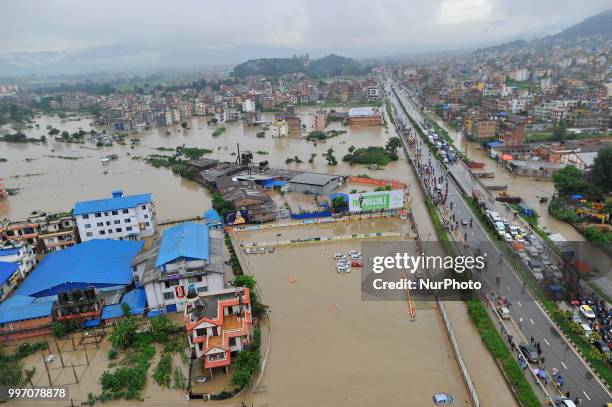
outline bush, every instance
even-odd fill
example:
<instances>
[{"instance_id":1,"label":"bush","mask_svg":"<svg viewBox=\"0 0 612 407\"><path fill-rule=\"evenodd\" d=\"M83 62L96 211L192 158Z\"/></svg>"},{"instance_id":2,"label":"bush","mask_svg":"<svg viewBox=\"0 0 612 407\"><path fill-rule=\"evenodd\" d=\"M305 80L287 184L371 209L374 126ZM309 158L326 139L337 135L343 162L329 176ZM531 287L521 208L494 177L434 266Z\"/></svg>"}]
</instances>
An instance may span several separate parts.
<instances>
[{"instance_id":1,"label":"bush","mask_svg":"<svg viewBox=\"0 0 612 407\"><path fill-rule=\"evenodd\" d=\"M117 356L117 350L115 348L111 348L108 353L108 356L109 360L114 360Z\"/></svg>"},{"instance_id":2,"label":"bush","mask_svg":"<svg viewBox=\"0 0 612 407\"><path fill-rule=\"evenodd\" d=\"M162 386L166 387L170 387L171 376L172 370L172 360L170 354L167 353L162 355L158 363L155 371L153 377L156 382Z\"/></svg>"},{"instance_id":3,"label":"bush","mask_svg":"<svg viewBox=\"0 0 612 407\"><path fill-rule=\"evenodd\" d=\"M150 319L151 331L153 338L156 342L163 343L167 341L170 334L175 333L180 330L180 327L171 322L166 315L159 315Z\"/></svg>"},{"instance_id":4,"label":"bush","mask_svg":"<svg viewBox=\"0 0 612 407\"><path fill-rule=\"evenodd\" d=\"M131 347L136 342L137 336L137 320L132 317L125 317L117 323L114 327L109 339L114 348L119 349L125 349Z\"/></svg>"},{"instance_id":5,"label":"bush","mask_svg":"<svg viewBox=\"0 0 612 407\"><path fill-rule=\"evenodd\" d=\"M396 153L387 151L381 147L368 147L366 148L359 148L350 153L345 155L342 160L348 162L355 164L361 164L368 165L375 164L383 166L392 161L396 161L398 157Z\"/></svg>"}]
</instances>

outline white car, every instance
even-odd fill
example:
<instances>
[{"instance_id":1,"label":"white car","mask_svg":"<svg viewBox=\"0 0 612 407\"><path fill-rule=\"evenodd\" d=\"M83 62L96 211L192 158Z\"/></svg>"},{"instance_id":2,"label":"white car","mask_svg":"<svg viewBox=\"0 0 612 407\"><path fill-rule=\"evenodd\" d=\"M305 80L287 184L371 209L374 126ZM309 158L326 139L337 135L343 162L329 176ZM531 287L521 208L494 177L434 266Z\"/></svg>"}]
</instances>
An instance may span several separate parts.
<instances>
[{"instance_id":1,"label":"white car","mask_svg":"<svg viewBox=\"0 0 612 407\"><path fill-rule=\"evenodd\" d=\"M360 252L356 250L351 250L347 253L351 256L355 254L359 254Z\"/></svg>"},{"instance_id":2,"label":"white car","mask_svg":"<svg viewBox=\"0 0 612 407\"><path fill-rule=\"evenodd\" d=\"M510 313L507 307L498 307L497 310L497 312L502 319L510 319L511 317Z\"/></svg>"},{"instance_id":3,"label":"white car","mask_svg":"<svg viewBox=\"0 0 612 407\"><path fill-rule=\"evenodd\" d=\"M514 241L513 240L512 235L508 233L505 233L505 238L504 236L505 241L510 242Z\"/></svg>"},{"instance_id":4,"label":"white car","mask_svg":"<svg viewBox=\"0 0 612 407\"><path fill-rule=\"evenodd\" d=\"M346 259L346 256L344 254L340 253L337 253L334 255L334 259Z\"/></svg>"},{"instance_id":5,"label":"white car","mask_svg":"<svg viewBox=\"0 0 612 407\"><path fill-rule=\"evenodd\" d=\"M339 273L343 272L348 273L350 272L350 267L343 265L338 265L337 268L337 272Z\"/></svg>"},{"instance_id":6,"label":"white car","mask_svg":"<svg viewBox=\"0 0 612 407\"><path fill-rule=\"evenodd\" d=\"M589 305L581 305L579 308L580 313L585 317L589 319L594 319L597 317L596 316L592 309Z\"/></svg>"},{"instance_id":7,"label":"white car","mask_svg":"<svg viewBox=\"0 0 612 407\"><path fill-rule=\"evenodd\" d=\"M356 253L351 254L351 259L356 260L362 259L361 258L361 254L360 252L356 252Z\"/></svg>"}]
</instances>

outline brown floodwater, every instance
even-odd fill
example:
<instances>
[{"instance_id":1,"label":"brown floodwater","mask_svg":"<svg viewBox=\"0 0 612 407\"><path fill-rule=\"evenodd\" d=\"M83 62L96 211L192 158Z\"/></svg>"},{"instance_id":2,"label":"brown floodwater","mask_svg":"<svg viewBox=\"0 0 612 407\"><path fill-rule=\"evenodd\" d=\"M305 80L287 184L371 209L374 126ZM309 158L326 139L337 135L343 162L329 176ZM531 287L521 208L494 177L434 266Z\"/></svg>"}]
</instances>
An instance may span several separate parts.
<instances>
[{"instance_id":1,"label":"brown floodwater","mask_svg":"<svg viewBox=\"0 0 612 407\"><path fill-rule=\"evenodd\" d=\"M350 127L332 122L326 129L344 129L347 133L316 144L299 138L273 139L269 130L264 138L257 138L256 134L261 128L243 126L242 122L228 123L225 132L216 137L212 136L213 127L207 125L205 117L193 117L187 130L179 126L157 128L132 135L142 141L132 149L129 144L98 148L93 143L70 144L49 140L46 144L30 143L0 143L0 157L8 158L8 162L0 163L0 176L9 188L19 188L19 193L0 202L0 217L19 218L37 209L48 211L70 210L76 201L107 197L115 189L123 189L126 194L152 192L157 209L159 219L182 218L200 214L210 206L210 197L206 190L197 184L183 179L164 168L157 169L130 157L169 153L155 150L159 147L176 147L182 145L211 149L215 151L206 157L234 162L238 142L241 150L253 151L256 161L267 160L272 167L298 169L344 175L368 174L373 177L403 178L407 164L402 156L399 161L388 164L384 170L370 170L363 166L351 166L340 160L350 147L384 146L389 136L386 127ZM62 120L55 116L44 116L35 120L41 127L22 130L29 137L39 137L47 134L47 125L72 133L81 129L89 132L91 119ZM316 108L298 108L298 113L306 127L305 134L312 129ZM334 149L338 162L337 166L329 166L321 155L330 147ZM99 159L110 154L118 154L118 160L103 164ZM297 156L302 160L302 164L285 164L285 158ZM274 113L263 113L263 119L271 121ZM49 156L79 157L76 161ZM317 154L313 164L307 162L313 152Z\"/></svg>"}]
</instances>

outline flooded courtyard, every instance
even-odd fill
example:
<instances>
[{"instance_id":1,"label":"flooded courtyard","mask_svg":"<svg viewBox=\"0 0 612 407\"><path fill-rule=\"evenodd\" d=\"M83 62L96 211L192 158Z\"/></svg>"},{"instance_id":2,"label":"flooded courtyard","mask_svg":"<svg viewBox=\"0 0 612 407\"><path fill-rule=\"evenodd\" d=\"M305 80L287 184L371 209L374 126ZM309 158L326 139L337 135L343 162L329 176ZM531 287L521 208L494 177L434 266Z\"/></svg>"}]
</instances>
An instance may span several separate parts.
<instances>
[{"instance_id":1,"label":"flooded courtyard","mask_svg":"<svg viewBox=\"0 0 612 407\"><path fill-rule=\"evenodd\" d=\"M249 269L255 276L264 301L270 306L270 352L266 370L260 384L263 390L253 395L254 405L283 406L316 405L320 406L403 405L430 405L433 392L450 392L455 398L457 405L466 405L469 400L437 310L431 306L418 309L416 321L411 321L405 301L361 301L361 275L358 268L349 273L336 273L333 254L360 248L360 241L354 241L279 247L273 253L245 256ZM256 231L237 233L238 240L261 240ZM312 232L306 229L304 236ZM379 229L387 226L378 224Z\"/></svg>"}]
</instances>

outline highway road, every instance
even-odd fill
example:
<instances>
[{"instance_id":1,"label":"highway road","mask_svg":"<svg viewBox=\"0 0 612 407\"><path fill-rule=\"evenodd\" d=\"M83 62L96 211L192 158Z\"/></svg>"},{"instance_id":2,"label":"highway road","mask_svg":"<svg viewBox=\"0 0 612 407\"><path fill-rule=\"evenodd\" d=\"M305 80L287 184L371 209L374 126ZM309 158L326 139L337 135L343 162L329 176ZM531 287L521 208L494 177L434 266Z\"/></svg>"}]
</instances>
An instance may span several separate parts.
<instances>
[{"instance_id":1,"label":"highway road","mask_svg":"<svg viewBox=\"0 0 612 407\"><path fill-rule=\"evenodd\" d=\"M462 197L458 187L451 178L446 176L446 168L433 156L423 140L417 135L417 140L421 141L421 163L427 165L429 161L434 167L436 176L444 175L444 186L448 178L448 195L447 206L453 202L453 212L458 219L465 218L474 220L472 229L463 225L463 232L467 234L467 240L472 250L481 245L486 246L491 265L482 274L482 278L491 287L496 287L496 277L500 275L499 294L510 298L512 303L510 310L513 320L525 338L533 337L541 343L545 365L549 372L553 368L557 368L566 380L562 391L569 391L571 400L579 396L583 401L583 406L602 407L605 403L612 402L612 395L605 385L593 373L588 365L577 354L537 302L533 298L528 290L524 291L522 281L497 250L481 224L474 218L470 209ZM387 81L386 89L394 109L394 117L408 128L412 127L391 89L391 84ZM403 90L393 85L404 106L415 121L420 122L422 118L419 112ZM468 194L475 186L471 180L463 174L458 164L449 165L449 170L455 175L454 168L457 167L457 179Z\"/></svg>"}]
</instances>

